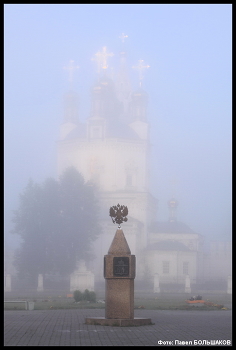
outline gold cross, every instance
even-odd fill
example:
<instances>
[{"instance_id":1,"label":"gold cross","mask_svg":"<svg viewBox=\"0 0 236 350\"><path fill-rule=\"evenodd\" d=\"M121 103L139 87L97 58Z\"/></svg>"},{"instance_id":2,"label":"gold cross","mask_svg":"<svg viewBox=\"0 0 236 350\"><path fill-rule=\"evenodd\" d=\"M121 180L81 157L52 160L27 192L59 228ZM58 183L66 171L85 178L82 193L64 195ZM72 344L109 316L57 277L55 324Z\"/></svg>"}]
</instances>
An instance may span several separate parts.
<instances>
[{"instance_id":1,"label":"gold cross","mask_svg":"<svg viewBox=\"0 0 236 350\"><path fill-rule=\"evenodd\" d=\"M136 66L134 66L131 68L137 69L139 72L139 80L141 81L143 78L143 70L146 69L150 67L151 66L147 65L145 66L143 63L145 62L142 60L137 61L140 63Z\"/></svg>"},{"instance_id":2,"label":"gold cross","mask_svg":"<svg viewBox=\"0 0 236 350\"><path fill-rule=\"evenodd\" d=\"M63 67L63 69L67 69L69 72L69 79L68 79L71 84L73 81L73 77L75 70L79 68L79 66L75 66L74 61L75 60L71 60L70 59L69 64L70 65Z\"/></svg>"},{"instance_id":3,"label":"gold cross","mask_svg":"<svg viewBox=\"0 0 236 350\"><path fill-rule=\"evenodd\" d=\"M122 43L124 43L124 39L128 37L128 35L125 35L123 32L120 37L119 35L119 37L122 41Z\"/></svg>"},{"instance_id":4,"label":"gold cross","mask_svg":"<svg viewBox=\"0 0 236 350\"><path fill-rule=\"evenodd\" d=\"M106 69L108 68L107 61L107 57L111 57L115 54L111 53L108 53L106 47L103 47L101 52L97 52L92 60L97 61L98 68L98 72L99 74L101 67L102 69Z\"/></svg>"}]
</instances>

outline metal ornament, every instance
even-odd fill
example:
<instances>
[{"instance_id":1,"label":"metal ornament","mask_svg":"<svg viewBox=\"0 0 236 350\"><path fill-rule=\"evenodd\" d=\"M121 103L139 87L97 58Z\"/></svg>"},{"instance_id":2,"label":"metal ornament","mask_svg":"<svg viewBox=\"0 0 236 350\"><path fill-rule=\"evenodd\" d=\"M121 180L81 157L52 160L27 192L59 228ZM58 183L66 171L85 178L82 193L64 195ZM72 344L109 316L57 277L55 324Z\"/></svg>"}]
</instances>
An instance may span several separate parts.
<instances>
[{"instance_id":1,"label":"metal ornament","mask_svg":"<svg viewBox=\"0 0 236 350\"><path fill-rule=\"evenodd\" d=\"M116 223L119 225L118 228L122 227L120 225L120 224L127 221L128 220L126 216L128 215L128 210L127 206L122 205L118 204L116 205L118 206L114 206L110 207L109 215L112 219L113 224L114 223Z\"/></svg>"}]
</instances>

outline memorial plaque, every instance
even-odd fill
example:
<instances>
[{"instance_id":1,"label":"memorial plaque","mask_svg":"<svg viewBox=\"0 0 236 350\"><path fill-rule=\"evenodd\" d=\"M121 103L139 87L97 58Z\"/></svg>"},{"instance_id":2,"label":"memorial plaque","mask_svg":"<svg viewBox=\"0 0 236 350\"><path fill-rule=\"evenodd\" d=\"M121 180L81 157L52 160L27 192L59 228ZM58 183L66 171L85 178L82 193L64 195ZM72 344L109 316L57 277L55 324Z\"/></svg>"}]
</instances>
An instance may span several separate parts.
<instances>
[{"instance_id":1,"label":"memorial plaque","mask_svg":"<svg viewBox=\"0 0 236 350\"><path fill-rule=\"evenodd\" d=\"M128 276L129 274L129 257L114 257L113 260L113 275L116 276Z\"/></svg>"}]
</instances>

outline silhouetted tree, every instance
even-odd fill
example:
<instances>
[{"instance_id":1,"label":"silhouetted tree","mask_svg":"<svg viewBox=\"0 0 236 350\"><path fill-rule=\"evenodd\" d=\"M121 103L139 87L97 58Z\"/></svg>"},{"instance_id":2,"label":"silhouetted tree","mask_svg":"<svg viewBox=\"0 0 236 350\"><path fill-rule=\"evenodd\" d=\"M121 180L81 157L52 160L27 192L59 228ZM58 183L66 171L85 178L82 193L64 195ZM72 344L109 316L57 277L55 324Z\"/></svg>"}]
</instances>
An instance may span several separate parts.
<instances>
[{"instance_id":1,"label":"silhouetted tree","mask_svg":"<svg viewBox=\"0 0 236 350\"><path fill-rule=\"evenodd\" d=\"M14 228L12 232L20 235L22 239L22 243L15 256L15 264L20 275L26 277L35 277L39 273L59 273L62 275L67 275L75 270L76 261L80 259L88 260L91 256L90 251L92 241L98 236L100 229L98 222L98 203L94 186L85 182L82 176L74 167L69 167L62 175L58 181L51 178L46 179L42 185L36 184L31 179L22 194L20 194L20 202L18 210L14 211L13 221L14 223Z\"/></svg>"}]
</instances>

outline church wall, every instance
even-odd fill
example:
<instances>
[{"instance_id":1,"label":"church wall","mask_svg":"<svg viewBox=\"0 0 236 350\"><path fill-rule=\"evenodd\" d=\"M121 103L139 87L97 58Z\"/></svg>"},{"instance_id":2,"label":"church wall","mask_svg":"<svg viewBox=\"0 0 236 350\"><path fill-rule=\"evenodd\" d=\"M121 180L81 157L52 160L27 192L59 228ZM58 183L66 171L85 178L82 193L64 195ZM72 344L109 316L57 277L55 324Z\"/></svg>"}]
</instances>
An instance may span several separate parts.
<instances>
[{"instance_id":1,"label":"church wall","mask_svg":"<svg viewBox=\"0 0 236 350\"><path fill-rule=\"evenodd\" d=\"M60 129L60 139L63 140L72 130L76 128L77 125L74 123L70 122L66 122L66 123L61 124Z\"/></svg>"},{"instance_id":2,"label":"church wall","mask_svg":"<svg viewBox=\"0 0 236 350\"><path fill-rule=\"evenodd\" d=\"M135 252L141 249L147 244L147 224L155 219L156 211L156 201L147 191L147 177L146 166L147 144L144 142L129 141L117 139L96 140L78 140L63 141L59 146L59 173L63 171L67 166L74 165L84 177L86 181L92 180L97 184L100 191L101 199L101 208L107 208L108 211L110 207L119 203L128 206L129 210L129 216L142 222L144 225L143 233L139 240L138 248L136 242L131 243ZM127 184L127 175L132 175L132 182Z\"/></svg>"},{"instance_id":3,"label":"church wall","mask_svg":"<svg viewBox=\"0 0 236 350\"><path fill-rule=\"evenodd\" d=\"M58 158L59 166L59 174L68 166L73 165L81 172L85 179L87 181L92 179L99 184L100 190L105 191L135 190L140 191L147 191L146 149L146 144L129 142L113 140L109 140L89 141L85 140L80 142L76 141L65 141L59 145L59 154Z\"/></svg>"},{"instance_id":4,"label":"church wall","mask_svg":"<svg viewBox=\"0 0 236 350\"><path fill-rule=\"evenodd\" d=\"M148 139L149 128L147 123L138 120L130 124L131 128L135 131L140 138L144 140L147 139Z\"/></svg>"},{"instance_id":5,"label":"church wall","mask_svg":"<svg viewBox=\"0 0 236 350\"><path fill-rule=\"evenodd\" d=\"M197 256L196 252L173 251L149 250L146 253L146 263L149 269L150 277L151 275L153 279L155 272L159 274L160 283L181 284L185 283L185 279L187 274L191 277L190 278L191 283L196 283L197 261Z\"/></svg>"}]
</instances>

